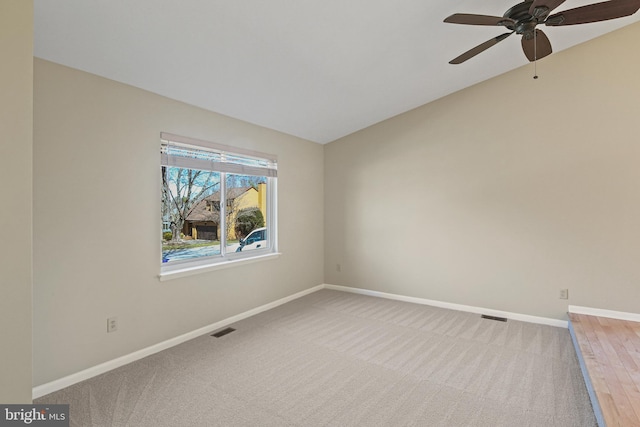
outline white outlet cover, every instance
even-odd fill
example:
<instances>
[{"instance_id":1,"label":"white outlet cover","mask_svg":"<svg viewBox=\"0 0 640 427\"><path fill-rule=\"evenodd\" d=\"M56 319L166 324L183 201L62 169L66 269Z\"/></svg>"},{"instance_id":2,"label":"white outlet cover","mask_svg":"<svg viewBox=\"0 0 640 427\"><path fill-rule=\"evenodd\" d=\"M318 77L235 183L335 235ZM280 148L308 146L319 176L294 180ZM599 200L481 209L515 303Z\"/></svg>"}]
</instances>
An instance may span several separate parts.
<instances>
[{"instance_id":1,"label":"white outlet cover","mask_svg":"<svg viewBox=\"0 0 640 427\"><path fill-rule=\"evenodd\" d=\"M115 317L111 318L108 318L107 321L107 331L108 333L117 331L117 318Z\"/></svg>"}]
</instances>

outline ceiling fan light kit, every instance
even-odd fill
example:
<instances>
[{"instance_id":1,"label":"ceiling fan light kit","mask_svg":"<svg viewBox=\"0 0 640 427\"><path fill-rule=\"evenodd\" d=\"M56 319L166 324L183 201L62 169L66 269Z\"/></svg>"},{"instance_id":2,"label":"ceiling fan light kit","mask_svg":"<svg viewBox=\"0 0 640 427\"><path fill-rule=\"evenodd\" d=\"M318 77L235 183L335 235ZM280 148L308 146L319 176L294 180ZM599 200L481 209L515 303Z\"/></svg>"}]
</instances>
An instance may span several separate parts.
<instances>
[{"instance_id":1,"label":"ceiling fan light kit","mask_svg":"<svg viewBox=\"0 0 640 427\"><path fill-rule=\"evenodd\" d=\"M471 25L499 26L507 28L511 31L495 37L463 53L449 62L451 64L459 64L466 61L515 33L522 36L521 41L523 52L529 61L534 62L552 53L551 43L545 33L535 27L543 24L547 26L560 26L582 24L619 18L634 14L640 7L640 0L611 0L575 8L549 15L554 10L566 0L529 0L515 5L506 11L502 17L483 15L457 13L446 18L444 22L449 23Z\"/></svg>"}]
</instances>

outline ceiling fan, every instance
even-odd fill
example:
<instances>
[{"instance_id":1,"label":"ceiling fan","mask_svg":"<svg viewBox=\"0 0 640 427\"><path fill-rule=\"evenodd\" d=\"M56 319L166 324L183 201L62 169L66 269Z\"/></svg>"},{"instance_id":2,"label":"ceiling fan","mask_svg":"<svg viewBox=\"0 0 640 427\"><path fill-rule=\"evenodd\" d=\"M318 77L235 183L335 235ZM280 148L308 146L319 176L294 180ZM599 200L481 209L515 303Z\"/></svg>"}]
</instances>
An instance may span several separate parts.
<instances>
[{"instance_id":1,"label":"ceiling fan","mask_svg":"<svg viewBox=\"0 0 640 427\"><path fill-rule=\"evenodd\" d=\"M551 43L542 30L534 28L538 25L559 26L581 24L609 20L631 15L635 13L640 7L640 0L611 0L579 7L550 15L550 12L562 4L566 0L529 0L515 5L506 11L502 17L482 15L456 13L446 18L444 22L449 23L473 25L498 26L506 27L511 32L504 33L477 46L460 55L449 62L451 64L459 64L466 61L503 40L514 33L522 35L521 43L523 51L528 60L533 62L552 53Z\"/></svg>"}]
</instances>

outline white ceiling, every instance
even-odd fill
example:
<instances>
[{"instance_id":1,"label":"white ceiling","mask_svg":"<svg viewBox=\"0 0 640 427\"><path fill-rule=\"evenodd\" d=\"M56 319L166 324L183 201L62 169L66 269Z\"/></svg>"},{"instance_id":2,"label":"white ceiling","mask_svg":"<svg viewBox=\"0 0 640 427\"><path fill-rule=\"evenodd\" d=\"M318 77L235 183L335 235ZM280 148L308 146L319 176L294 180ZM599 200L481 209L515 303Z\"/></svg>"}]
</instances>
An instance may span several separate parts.
<instances>
[{"instance_id":1,"label":"white ceiling","mask_svg":"<svg viewBox=\"0 0 640 427\"><path fill-rule=\"evenodd\" d=\"M515 35L461 65L449 65L448 61L476 45L504 32L503 28L445 24L442 19L455 12L500 15L517 2L505 0L387 0L180 0L34 0L35 56L121 82L216 112L320 143L326 143L456 91L528 63L521 50L519 37ZM639 20L638 14L606 22L564 27L543 27L556 52ZM588 0L567 0L556 12L592 3ZM543 69L544 59L538 65L539 72Z\"/></svg>"}]
</instances>

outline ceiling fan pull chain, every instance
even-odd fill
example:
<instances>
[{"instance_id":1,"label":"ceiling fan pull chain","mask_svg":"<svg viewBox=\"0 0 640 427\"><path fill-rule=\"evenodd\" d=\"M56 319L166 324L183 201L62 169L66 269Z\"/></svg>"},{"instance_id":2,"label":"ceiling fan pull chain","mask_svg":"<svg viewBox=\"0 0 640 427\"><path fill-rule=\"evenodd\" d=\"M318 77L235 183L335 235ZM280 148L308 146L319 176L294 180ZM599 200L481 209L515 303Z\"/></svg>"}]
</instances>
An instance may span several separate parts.
<instances>
[{"instance_id":1,"label":"ceiling fan pull chain","mask_svg":"<svg viewBox=\"0 0 640 427\"><path fill-rule=\"evenodd\" d=\"M535 27L533 31L534 33L534 74L533 79L538 79L537 70L537 40Z\"/></svg>"}]
</instances>

